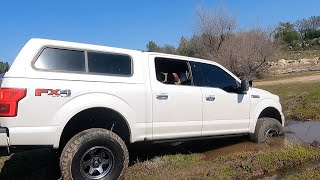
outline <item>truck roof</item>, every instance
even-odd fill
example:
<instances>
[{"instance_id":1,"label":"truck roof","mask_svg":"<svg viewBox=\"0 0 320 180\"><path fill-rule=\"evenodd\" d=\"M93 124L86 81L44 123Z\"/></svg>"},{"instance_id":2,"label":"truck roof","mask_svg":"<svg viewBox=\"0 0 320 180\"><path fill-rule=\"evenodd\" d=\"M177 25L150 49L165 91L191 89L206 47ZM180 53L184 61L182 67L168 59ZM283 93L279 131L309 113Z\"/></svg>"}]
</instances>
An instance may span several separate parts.
<instances>
[{"instance_id":1,"label":"truck roof","mask_svg":"<svg viewBox=\"0 0 320 180\"><path fill-rule=\"evenodd\" d=\"M201 62L214 62L212 61L202 59L184 56L155 52L144 52L142 51L129 49L106 46L90 44L73 42L57 40L44 39L40 38L32 38L26 43L28 44L32 44L38 46L53 46L69 48L80 49L98 51L109 51L121 53L127 54L125 53L140 53L154 55L159 55L174 58L190 60Z\"/></svg>"},{"instance_id":2,"label":"truck roof","mask_svg":"<svg viewBox=\"0 0 320 180\"><path fill-rule=\"evenodd\" d=\"M82 43L73 42L57 40L44 39L40 38L32 38L26 43L29 44L35 44L45 46L53 46L71 48L77 49L92 50L104 50L106 49L119 51L130 52L143 52L141 51L136 50L121 48L117 48L115 47L98 45Z\"/></svg>"},{"instance_id":3,"label":"truck roof","mask_svg":"<svg viewBox=\"0 0 320 180\"><path fill-rule=\"evenodd\" d=\"M237 77L227 69L221 65L211 60L211 61L207 60L190 57L168 54L161 53L155 52L143 52L138 50L134 50L114 47L97 45L80 43L64 41L35 38L31 38L22 49L14 61L9 71L5 73L4 77L18 77L25 76L26 71L29 71L33 73L34 69L30 65L30 60L33 60L37 54L42 49L46 47L57 48L62 48L87 51L102 52L109 52L121 54L126 54L137 58L134 58L138 61L145 59L146 60L150 58L141 58L144 57L152 56L156 57L158 56L164 58L180 59L182 60L199 62L203 63L212 64L217 66L226 71L235 78L240 81L238 77ZM142 54L144 56L138 56Z\"/></svg>"}]
</instances>

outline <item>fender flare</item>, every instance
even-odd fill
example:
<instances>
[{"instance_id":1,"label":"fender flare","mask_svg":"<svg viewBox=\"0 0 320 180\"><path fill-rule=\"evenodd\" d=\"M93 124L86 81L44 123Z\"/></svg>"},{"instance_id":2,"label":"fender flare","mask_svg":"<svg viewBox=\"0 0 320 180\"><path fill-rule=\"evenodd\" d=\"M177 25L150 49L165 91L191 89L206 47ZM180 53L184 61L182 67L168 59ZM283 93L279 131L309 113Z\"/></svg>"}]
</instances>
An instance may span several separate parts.
<instances>
[{"instance_id":1,"label":"fender flare","mask_svg":"<svg viewBox=\"0 0 320 180\"><path fill-rule=\"evenodd\" d=\"M64 129L68 122L77 114L87 109L99 107L107 108L115 111L122 115L127 123L130 133L130 141L133 142L135 138L134 135L134 129L133 129L136 119L136 114L132 107L122 99L116 96L110 94L104 93L90 93L88 94L84 94L80 96L76 97L69 101L60 108L55 115L52 122L57 122L58 126L54 139L53 147L58 149L59 145L61 136Z\"/></svg>"},{"instance_id":2,"label":"fender flare","mask_svg":"<svg viewBox=\"0 0 320 180\"><path fill-rule=\"evenodd\" d=\"M284 116L282 112L282 109L281 104L273 99L262 99L262 100L258 102L253 111L251 111L250 118L251 116L250 120L249 129L250 133L253 133L255 131L255 127L258 119L263 110L267 109L265 108L270 108L270 107L274 108L279 112L281 116L282 126L284 126Z\"/></svg>"}]
</instances>

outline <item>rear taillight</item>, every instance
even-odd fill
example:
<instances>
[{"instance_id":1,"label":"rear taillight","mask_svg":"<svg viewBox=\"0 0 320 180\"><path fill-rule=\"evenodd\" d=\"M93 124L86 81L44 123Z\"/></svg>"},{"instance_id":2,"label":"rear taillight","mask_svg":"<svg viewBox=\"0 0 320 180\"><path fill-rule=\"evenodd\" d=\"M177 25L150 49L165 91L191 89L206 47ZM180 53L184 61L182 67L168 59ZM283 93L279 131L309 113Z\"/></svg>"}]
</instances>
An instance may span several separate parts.
<instances>
[{"instance_id":1,"label":"rear taillight","mask_svg":"<svg viewBox=\"0 0 320 180\"><path fill-rule=\"evenodd\" d=\"M22 89L4 88L0 88L0 117L15 117L17 114L18 106L18 102L26 96L26 89Z\"/></svg>"}]
</instances>

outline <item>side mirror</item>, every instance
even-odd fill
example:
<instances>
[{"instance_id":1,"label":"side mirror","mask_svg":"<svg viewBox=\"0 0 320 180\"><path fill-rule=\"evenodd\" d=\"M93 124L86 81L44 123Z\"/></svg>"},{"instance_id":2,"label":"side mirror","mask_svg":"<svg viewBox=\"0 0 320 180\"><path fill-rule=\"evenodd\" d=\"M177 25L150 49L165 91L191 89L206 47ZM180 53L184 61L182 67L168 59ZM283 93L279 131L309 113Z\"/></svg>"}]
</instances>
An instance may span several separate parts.
<instances>
[{"instance_id":1,"label":"side mirror","mask_svg":"<svg viewBox=\"0 0 320 180\"><path fill-rule=\"evenodd\" d=\"M247 91L248 91L250 86L252 86L250 84L252 84L252 80L251 83L249 82L251 81L245 80L241 80L240 92L243 93L247 93Z\"/></svg>"}]
</instances>

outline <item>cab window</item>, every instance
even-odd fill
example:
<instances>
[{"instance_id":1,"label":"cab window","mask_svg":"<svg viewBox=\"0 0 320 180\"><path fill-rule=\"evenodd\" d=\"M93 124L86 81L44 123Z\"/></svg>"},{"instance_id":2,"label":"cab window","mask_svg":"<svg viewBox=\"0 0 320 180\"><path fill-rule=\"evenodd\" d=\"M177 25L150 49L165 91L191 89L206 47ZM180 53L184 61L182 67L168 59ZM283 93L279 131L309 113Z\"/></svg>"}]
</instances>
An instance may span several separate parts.
<instances>
[{"instance_id":1,"label":"cab window","mask_svg":"<svg viewBox=\"0 0 320 180\"><path fill-rule=\"evenodd\" d=\"M214 65L196 62L192 62L191 64L193 72L193 74L198 74L198 78L197 82L194 83L198 85L198 86L211 87L215 88L219 88L225 91L230 92L237 92L237 86L236 79L233 78L230 74L226 72L222 69L221 68Z\"/></svg>"}]
</instances>

